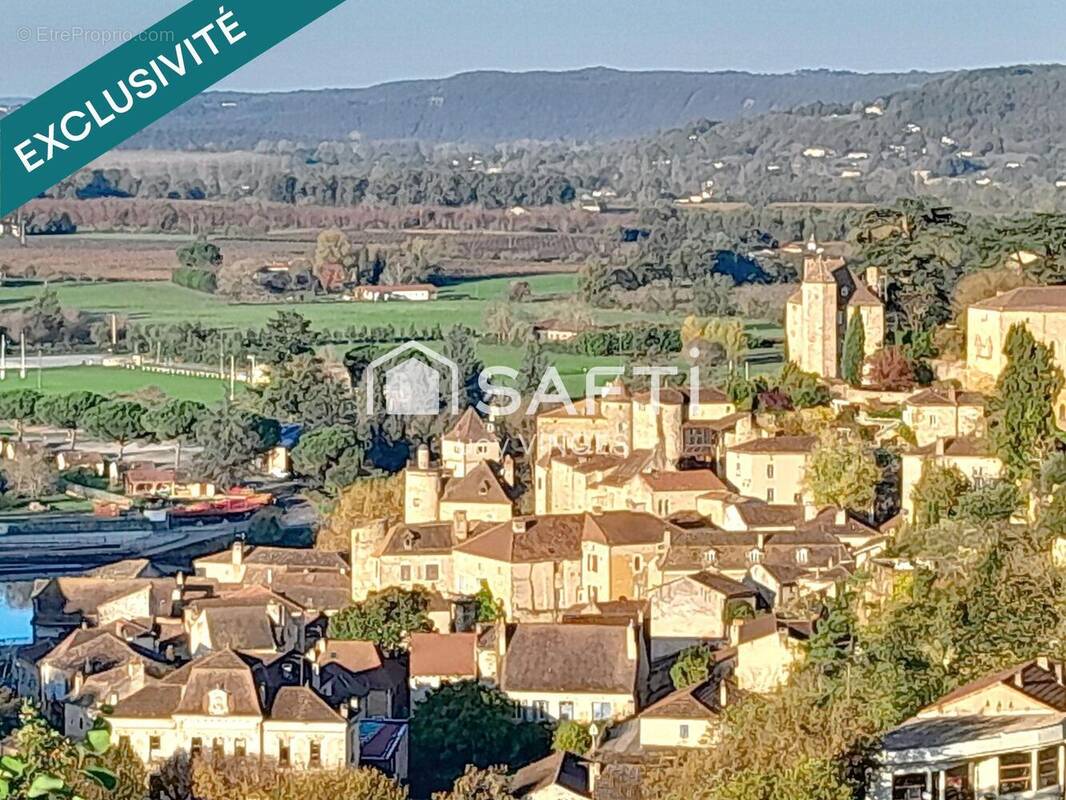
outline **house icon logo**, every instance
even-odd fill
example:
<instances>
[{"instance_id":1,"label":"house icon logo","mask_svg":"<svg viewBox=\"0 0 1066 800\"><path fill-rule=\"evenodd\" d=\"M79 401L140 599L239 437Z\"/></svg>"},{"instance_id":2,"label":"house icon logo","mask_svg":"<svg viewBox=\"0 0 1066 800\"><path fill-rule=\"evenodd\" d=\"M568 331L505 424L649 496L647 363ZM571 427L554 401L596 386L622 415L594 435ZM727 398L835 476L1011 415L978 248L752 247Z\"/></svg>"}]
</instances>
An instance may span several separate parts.
<instances>
[{"instance_id":1,"label":"house icon logo","mask_svg":"<svg viewBox=\"0 0 1066 800\"><path fill-rule=\"evenodd\" d=\"M459 414L459 381L458 368L454 362L432 349L416 341L407 341L393 348L371 362L365 371L367 414L376 414L378 374L384 372L384 385L385 413L391 416L435 416L441 411L442 389L442 377L447 380L447 390L444 394L446 404L452 415Z\"/></svg>"}]
</instances>

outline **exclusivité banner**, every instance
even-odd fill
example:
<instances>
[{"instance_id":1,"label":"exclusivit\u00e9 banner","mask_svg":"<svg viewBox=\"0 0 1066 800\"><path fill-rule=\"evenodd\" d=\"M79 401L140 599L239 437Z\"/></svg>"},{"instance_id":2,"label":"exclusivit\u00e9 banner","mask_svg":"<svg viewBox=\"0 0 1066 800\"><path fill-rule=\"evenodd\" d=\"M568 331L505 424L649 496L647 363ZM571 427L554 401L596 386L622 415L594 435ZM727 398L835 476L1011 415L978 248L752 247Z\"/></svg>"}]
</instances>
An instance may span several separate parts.
<instances>
[{"instance_id":1,"label":"exclusivit\u00e9 banner","mask_svg":"<svg viewBox=\"0 0 1066 800\"><path fill-rule=\"evenodd\" d=\"M221 6L217 0L194 0L82 70L0 120L0 216L4 216L114 147L341 3L345 0L232 0Z\"/></svg>"}]
</instances>

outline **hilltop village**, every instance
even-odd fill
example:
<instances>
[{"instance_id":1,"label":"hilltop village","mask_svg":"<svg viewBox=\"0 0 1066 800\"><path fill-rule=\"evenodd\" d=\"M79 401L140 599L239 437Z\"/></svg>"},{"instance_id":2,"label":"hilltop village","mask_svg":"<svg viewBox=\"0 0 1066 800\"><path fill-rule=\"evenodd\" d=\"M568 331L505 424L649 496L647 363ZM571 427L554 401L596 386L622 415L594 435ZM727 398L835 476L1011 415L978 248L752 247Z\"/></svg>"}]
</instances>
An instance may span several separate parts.
<instances>
[{"instance_id":1,"label":"hilltop village","mask_svg":"<svg viewBox=\"0 0 1066 800\"><path fill-rule=\"evenodd\" d=\"M766 727L781 724L772 704L796 703L803 720L818 704L802 691L856 684L835 710L859 702L855 725L877 705L859 676L894 665L861 625L938 614L916 586L932 585L947 553L961 553L960 569L990 569L987 552L1000 552L998 566L1053 604L1065 542L1055 521L1066 470L1055 445L1065 412L1066 288L1031 284L991 294L964 309L964 346L918 386L886 343L885 283L875 267L860 273L812 239L803 245L801 281L787 302L785 328L793 388L769 387L732 373L723 387L668 385L655 392L617 377L586 402L540 410L528 423L530 450L513 451L515 419L466 407L413 450L389 503L369 503L333 523L335 550L257 543L251 526L232 523L276 501L269 491L236 495L168 469L66 448L40 451L110 479L111 489L85 490L105 508L134 496L193 499L199 553L178 570L147 554L36 582L32 589L33 643L11 649L2 678L69 739L88 741L106 719L113 756L155 785L175 780L236 781L227 763L253 763L313 784L315 774L343 775L345 797L415 797L626 798L682 796L686 770L713 769L761 706ZM871 798L1061 797L1066 763L1066 679L1047 616L996 654L970 658L959 677L955 652L917 650L906 658L941 669L925 693L885 702L882 720L823 753L803 753L810 797L841 797L854 776L828 767L858 741L871 743L861 780ZM262 473L288 474L292 442L281 436L257 463ZM966 598L967 636L1003 634L994 622L971 622L991 600ZM655 780L665 769L679 795L658 795ZM1011 531L1043 532L1003 551ZM3 456L15 460L29 445L12 439ZM895 688L901 677L885 671L878 686ZM936 649L942 633L909 645ZM47 425L28 433L48 441Z\"/></svg>"}]
</instances>

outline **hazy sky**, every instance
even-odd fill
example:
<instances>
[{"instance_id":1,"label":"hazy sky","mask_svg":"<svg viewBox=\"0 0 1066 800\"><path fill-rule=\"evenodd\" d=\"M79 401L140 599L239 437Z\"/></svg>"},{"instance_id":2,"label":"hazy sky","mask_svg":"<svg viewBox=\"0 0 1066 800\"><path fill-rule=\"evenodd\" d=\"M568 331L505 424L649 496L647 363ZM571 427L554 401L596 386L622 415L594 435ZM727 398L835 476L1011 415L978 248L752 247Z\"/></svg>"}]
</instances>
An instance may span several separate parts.
<instances>
[{"instance_id":1,"label":"hazy sky","mask_svg":"<svg viewBox=\"0 0 1066 800\"><path fill-rule=\"evenodd\" d=\"M602 65L628 69L741 70L776 72L822 67L867 71L958 68L1032 62L1066 61L1066 1L1053 0L741 0L414 0L350 0L215 87L258 90L367 85L406 78L441 77L473 69L563 69ZM183 0L0 0L0 95L37 95L115 46L97 41L111 31L139 31L181 5ZM81 41L57 42L66 31L86 30Z\"/></svg>"}]
</instances>

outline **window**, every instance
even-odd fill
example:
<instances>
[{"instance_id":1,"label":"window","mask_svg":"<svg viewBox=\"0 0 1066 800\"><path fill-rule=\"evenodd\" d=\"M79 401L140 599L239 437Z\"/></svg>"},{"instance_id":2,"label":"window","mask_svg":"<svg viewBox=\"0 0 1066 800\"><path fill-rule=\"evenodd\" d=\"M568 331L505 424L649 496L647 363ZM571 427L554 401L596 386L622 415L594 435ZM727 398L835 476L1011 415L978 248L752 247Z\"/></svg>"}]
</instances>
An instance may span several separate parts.
<instances>
[{"instance_id":1,"label":"window","mask_svg":"<svg viewBox=\"0 0 1066 800\"><path fill-rule=\"evenodd\" d=\"M593 716L594 720L606 720L612 718L612 704L608 702L601 703L593 703Z\"/></svg>"},{"instance_id":2,"label":"window","mask_svg":"<svg viewBox=\"0 0 1066 800\"><path fill-rule=\"evenodd\" d=\"M893 777L892 800L922 800L926 787L927 776L923 773L913 773L909 774L897 775Z\"/></svg>"},{"instance_id":3,"label":"window","mask_svg":"<svg viewBox=\"0 0 1066 800\"><path fill-rule=\"evenodd\" d=\"M766 477L769 479L773 479L774 475L774 465L771 463L767 464L766 471Z\"/></svg>"},{"instance_id":4,"label":"window","mask_svg":"<svg viewBox=\"0 0 1066 800\"><path fill-rule=\"evenodd\" d=\"M806 547L802 547L796 550L795 556L797 564L807 564L809 560L809 551Z\"/></svg>"},{"instance_id":5,"label":"window","mask_svg":"<svg viewBox=\"0 0 1066 800\"><path fill-rule=\"evenodd\" d=\"M689 737L689 726L686 724L681 724L679 728L679 738L686 741Z\"/></svg>"},{"instance_id":6,"label":"window","mask_svg":"<svg viewBox=\"0 0 1066 800\"><path fill-rule=\"evenodd\" d=\"M1031 783L1031 754L1027 752L1015 752L999 756L999 794L1007 794L1029 790Z\"/></svg>"},{"instance_id":7,"label":"window","mask_svg":"<svg viewBox=\"0 0 1066 800\"><path fill-rule=\"evenodd\" d=\"M245 740L241 739L237 739L234 743L234 756L238 758L244 758L246 755L246 747Z\"/></svg>"},{"instance_id":8,"label":"window","mask_svg":"<svg viewBox=\"0 0 1066 800\"><path fill-rule=\"evenodd\" d=\"M425 568L425 579L429 581L435 581L439 579L440 573L440 568L438 564L432 563L434 564L427 564Z\"/></svg>"},{"instance_id":9,"label":"window","mask_svg":"<svg viewBox=\"0 0 1066 800\"><path fill-rule=\"evenodd\" d=\"M219 759L224 756L224 741L220 738L214 738L212 745L212 754L213 758Z\"/></svg>"},{"instance_id":10,"label":"window","mask_svg":"<svg viewBox=\"0 0 1066 800\"><path fill-rule=\"evenodd\" d=\"M411 566L408 564L402 564L400 570L400 578L402 582L410 582L411 578Z\"/></svg>"},{"instance_id":11,"label":"window","mask_svg":"<svg viewBox=\"0 0 1066 800\"><path fill-rule=\"evenodd\" d=\"M1058 785L1058 748L1054 746L1039 750L1037 756L1038 763L1037 788L1038 790Z\"/></svg>"},{"instance_id":12,"label":"window","mask_svg":"<svg viewBox=\"0 0 1066 800\"><path fill-rule=\"evenodd\" d=\"M598 557L594 554L589 554L587 558L587 569L591 572L598 572Z\"/></svg>"},{"instance_id":13,"label":"window","mask_svg":"<svg viewBox=\"0 0 1066 800\"><path fill-rule=\"evenodd\" d=\"M640 555L635 555L633 559L633 570L638 573L642 568L642 559Z\"/></svg>"},{"instance_id":14,"label":"window","mask_svg":"<svg viewBox=\"0 0 1066 800\"><path fill-rule=\"evenodd\" d=\"M762 551L756 548L749 551L748 556L749 563L756 564L761 562L763 555Z\"/></svg>"},{"instance_id":15,"label":"window","mask_svg":"<svg viewBox=\"0 0 1066 800\"><path fill-rule=\"evenodd\" d=\"M203 746L202 739L198 737L191 738L190 755L197 758L202 752Z\"/></svg>"},{"instance_id":16,"label":"window","mask_svg":"<svg viewBox=\"0 0 1066 800\"><path fill-rule=\"evenodd\" d=\"M125 735L119 737L119 747L126 746L130 746L130 737Z\"/></svg>"},{"instance_id":17,"label":"window","mask_svg":"<svg viewBox=\"0 0 1066 800\"><path fill-rule=\"evenodd\" d=\"M543 700L537 700L533 702L532 709L533 719L536 721L541 721L547 718L548 714L548 702Z\"/></svg>"},{"instance_id":18,"label":"window","mask_svg":"<svg viewBox=\"0 0 1066 800\"><path fill-rule=\"evenodd\" d=\"M774 488L767 488L767 502L773 502L775 495Z\"/></svg>"},{"instance_id":19,"label":"window","mask_svg":"<svg viewBox=\"0 0 1066 800\"><path fill-rule=\"evenodd\" d=\"M739 458L735 463L735 475L740 478L741 472L741 464Z\"/></svg>"},{"instance_id":20,"label":"window","mask_svg":"<svg viewBox=\"0 0 1066 800\"><path fill-rule=\"evenodd\" d=\"M574 709L573 702L569 701L564 701L560 703L559 710L559 720L572 720L574 717Z\"/></svg>"},{"instance_id":21,"label":"window","mask_svg":"<svg viewBox=\"0 0 1066 800\"><path fill-rule=\"evenodd\" d=\"M159 735L153 735L149 737L149 750L150 754L157 751L161 749L161 743Z\"/></svg>"},{"instance_id":22,"label":"window","mask_svg":"<svg viewBox=\"0 0 1066 800\"><path fill-rule=\"evenodd\" d=\"M289 767L291 762L289 743L284 741L279 743L278 764L282 767Z\"/></svg>"},{"instance_id":23,"label":"window","mask_svg":"<svg viewBox=\"0 0 1066 800\"><path fill-rule=\"evenodd\" d=\"M310 741L309 767L317 768L321 766L321 743L316 740Z\"/></svg>"}]
</instances>

